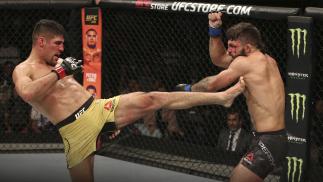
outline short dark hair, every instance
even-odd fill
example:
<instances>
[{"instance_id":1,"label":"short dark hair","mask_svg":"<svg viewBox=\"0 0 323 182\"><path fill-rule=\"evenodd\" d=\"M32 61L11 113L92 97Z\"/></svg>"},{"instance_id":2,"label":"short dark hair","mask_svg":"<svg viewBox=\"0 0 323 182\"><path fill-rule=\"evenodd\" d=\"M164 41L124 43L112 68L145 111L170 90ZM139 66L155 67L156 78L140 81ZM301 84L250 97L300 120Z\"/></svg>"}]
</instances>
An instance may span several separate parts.
<instances>
[{"instance_id":1,"label":"short dark hair","mask_svg":"<svg viewBox=\"0 0 323 182\"><path fill-rule=\"evenodd\" d=\"M229 115L233 115L237 114L240 121L241 117L241 115L239 110L235 108L231 108L227 110L227 117Z\"/></svg>"},{"instance_id":2,"label":"short dark hair","mask_svg":"<svg viewBox=\"0 0 323 182\"><path fill-rule=\"evenodd\" d=\"M245 22L241 22L235 25L234 25L227 30L226 35L228 40L240 40L246 43L249 43L256 47L262 51L264 50L264 45L261 36L260 32L257 28L257 27L250 23Z\"/></svg>"},{"instance_id":3,"label":"short dark hair","mask_svg":"<svg viewBox=\"0 0 323 182\"><path fill-rule=\"evenodd\" d=\"M48 38L52 38L51 37L63 35L63 37L66 33L65 30L63 26L54 20L42 19L36 23L33 30L32 36L32 40L33 44L34 44L39 36L42 35Z\"/></svg>"},{"instance_id":4,"label":"short dark hair","mask_svg":"<svg viewBox=\"0 0 323 182\"><path fill-rule=\"evenodd\" d=\"M88 32L92 31L96 33L97 35L97 31L95 29L91 28L87 30L86 33L87 35L88 33Z\"/></svg>"}]
</instances>

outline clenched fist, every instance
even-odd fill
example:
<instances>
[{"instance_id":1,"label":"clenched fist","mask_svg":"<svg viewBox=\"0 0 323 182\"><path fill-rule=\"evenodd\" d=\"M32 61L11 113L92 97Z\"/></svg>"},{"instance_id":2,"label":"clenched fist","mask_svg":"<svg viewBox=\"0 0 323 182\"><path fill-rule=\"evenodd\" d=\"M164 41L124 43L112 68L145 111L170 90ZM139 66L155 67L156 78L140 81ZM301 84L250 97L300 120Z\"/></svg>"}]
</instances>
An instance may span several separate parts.
<instances>
[{"instance_id":1,"label":"clenched fist","mask_svg":"<svg viewBox=\"0 0 323 182\"><path fill-rule=\"evenodd\" d=\"M223 13L219 12L217 13L209 13L208 15L209 23L209 27L216 28L220 28L222 24L222 18L221 20L222 14Z\"/></svg>"},{"instance_id":2,"label":"clenched fist","mask_svg":"<svg viewBox=\"0 0 323 182\"><path fill-rule=\"evenodd\" d=\"M65 77L66 76L70 75L75 74L82 71L82 60L77 60L76 58L70 57L66 57L68 58L63 59L62 63L53 70L57 75L59 80Z\"/></svg>"}]
</instances>

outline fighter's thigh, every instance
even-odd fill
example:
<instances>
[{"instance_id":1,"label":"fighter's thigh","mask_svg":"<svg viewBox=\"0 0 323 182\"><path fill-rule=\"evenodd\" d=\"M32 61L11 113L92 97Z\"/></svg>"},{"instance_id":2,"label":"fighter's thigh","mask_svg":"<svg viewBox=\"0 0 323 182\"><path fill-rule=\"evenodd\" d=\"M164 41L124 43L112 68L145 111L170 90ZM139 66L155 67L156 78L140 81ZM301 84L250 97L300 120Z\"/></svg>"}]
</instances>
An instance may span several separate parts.
<instances>
[{"instance_id":1,"label":"fighter's thigh","mask_svg":"<svg viewBox=\"0 0 323 182\"><path fill-rule=\"evenodd\" d=\"M244 166L246 168L251 172L256 175L260 178L263 179L272 171L274 166L273 161L274 163L272 156L270 152L267 148L265 149L264 150L265 146L263 145L261 146L259 145L264 143L260 140L253 140L253 142L249 151L245 154L240 163L240 165Z\"/></svg>"},{"instance_id":2,"label":"fighter's thigh","mask_svg":"<svg viewBox=\"0 0 323 182\"><path fill-rule=\"evenodd\" d=\"M240 163L234 169L231 176L230 181L231 182L260 182L264 180L257 175L244 166Z\"/></svg>"},{"instance_id":3,"label":"fighter's thigh","mask_svg":"<svg viewBox=\"0 0 323 182\"><path fill-rule=\"evenodd\" d=\"M116 125L120 128L144 116L149 110L149 105L151 105L151 101L148 96L147 93L141 92L132 92L134 93L125 94L120 96L120 98L118 106L115 112L115 117Z\"/></svg>"},{"instance_id":4,"label":"fighter's thigh","mask_svg":"<svg viewBox=\"0 0 323 182\"><path fill-rule=\"evenodd\" d=\"M80 163L73 167L69 169L69 171L71 178L73 182L90 182L94 181L93 169L94 165L94 154L90 155Z\"/></svg>"}]
</instances>

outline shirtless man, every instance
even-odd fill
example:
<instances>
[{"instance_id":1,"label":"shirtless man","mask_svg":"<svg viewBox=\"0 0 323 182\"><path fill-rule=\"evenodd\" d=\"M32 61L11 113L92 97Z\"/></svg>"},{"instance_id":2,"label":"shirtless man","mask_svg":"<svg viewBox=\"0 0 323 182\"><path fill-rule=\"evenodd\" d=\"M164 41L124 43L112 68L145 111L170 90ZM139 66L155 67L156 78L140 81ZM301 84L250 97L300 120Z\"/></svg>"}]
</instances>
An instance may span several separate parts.
<instances>
[{"instance_id":1,"label":"shirtless man","mask_svg":"<svg viewBox=\"0 0 323 182\"><path fill-rule=\"evenodd\" d=\"M84 55L84 63L87 64L97 63L100 62L101 56L101 49L97 47L97 34L96 30L92 29L90 29L86 31L86 44L87 46L83 49Z\"/></svg>"},{"instance_id":2,"label":"shirtless man","mask_svg":"<svg viewBox=\"0 0 323 182\"><path fill-rule=\"evenodd\" d=\"M106 123L114 123L118 129L134 122L147 114L162 108L171 109L184 109L200 105L217 104L229 107L232 103L235 97L244 91L244 82L242 78L236 85L223 92L214 93L194 92L190 93L184 92L135 92L118 96L108 99L102 99L94 100L91 94L84 88L73 78L73 74L83 71L82 70L81 62L71 57L63 59L59 58L64 50L64 28L56 22L51 20L41 20L35 25L32 36L32 49L28 59L16 66L13 75L16 91L22 98L49 119L53 124L57 126L64 143L64 147L67 163L72 180L77 182L84 181L90 182L94 180L93 174L94 158L93 154L96 150L96 141L101 130Z\"/></svg>"},{"instance_id":3,"label":"shirtless man","mask_svg":"<svg viewBox=\"0 0 323 182\"><path fill-rule=\"evenodd\" d=\"M247 182L256 181L261 181L277 166L281 165L287 152L287 138L285 128L284 114L285 108L285 97L284 86L276 61L271 57L263 52L263 45L260 33L256 27L249 23L242 22L233 26L227 30L226 34L228 39L228 49L226 50L221 38L222 31L220 28L222 24L221 13L211 13L208 15L209 21L209 36L210 34L209 48L210 56L213 64L226 69L214 76L206 77L194 85L182 84L178 85L178 90L193 91L216 91L231 84L240 77L243 76L246 84L246 89L244 93L254 129L255 129L253 141L251 148L235 168L231 176L231 181Z\"/></svg>"}]
</instances>

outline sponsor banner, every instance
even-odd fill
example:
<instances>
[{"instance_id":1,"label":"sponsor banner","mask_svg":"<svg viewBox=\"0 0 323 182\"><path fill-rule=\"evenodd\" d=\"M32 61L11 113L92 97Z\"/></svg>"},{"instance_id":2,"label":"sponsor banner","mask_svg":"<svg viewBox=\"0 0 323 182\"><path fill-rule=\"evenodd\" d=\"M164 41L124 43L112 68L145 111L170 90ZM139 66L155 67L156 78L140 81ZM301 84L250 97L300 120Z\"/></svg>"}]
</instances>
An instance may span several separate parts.
<instances>
[{"instance_id":1,"label":"sponsor banner","mask_svg":"<svg viewBox=\"0 0 323 182\"><path fill-rule=\"evenodd\" d=\"M308 47L307 43L308 41L308 30L305 28L289 28L290 37L291 45L292 56L297 56L298 60L300 58L300 54L302 56L306 55L306 51Z\"/></svg>"},{"instance_id":2,"label":"sponsor banner","mask_svg":"<svg viewBox=\"0 0 323 182\"><path fill-rule=\"evenodd\" d=\"M299 124L300 120L301 122L305 120L305 112L307 111L308 107L306 107L307 103L308 103L307 99L307 95L302 93L294 93L290 92L289 94L288 92L289 107L290 105L289 111L290 109L290 121L292 121L292 123Z\"/></svg>"},{"instance_id":3,"label":"sponsor banner","mask_svg":"<svg viewBox=\"0 0 323 182\"><path fill-rule=\"evenodd\" d=\"M297 136L297 137L306 138L309 118L310 96L310 84L312 72L312 63L313 59L312 52L312 34L311 30L312 22L312 18L308 17L299 17L290 16L288 19L288 32L287 36L288 50L287 69L286 90L286 111L285 115L287 128L290 132Z\"/></svg>"},{"instance_id":4,"label":"sponsor banner","mask_svg":"<svg viewBox=\"0 0 323 182\"><path fill-rule=\"evenodd\" d=\"M300 182L302 179L302 175L304 172L304 160L301 158L296 157L292 156L286 156L287 164L287 171L286 176L287 176L285 181L288 182Z\"/></svg>"},{"instance_id":5,"label":"sponsor banner","mask_svg":"<svg viewBox=\"0 0 323 182\"><path fill-rule=\"evenodd\" d=\"M83 67L84 68L83 75L83 86L96 98L101 98L101 80L102 44L102 20L101 9L97 7L92 8L82 8L82 31L83 53L83 58L84 62Z\"/></svg>"},{"instance_id":6,"label":"sponsor banner","mask_svg":"<svg viewBox=\"0 0 323 182\"><path fill-rule=\"evenodd\" d=\"M229 15L238 16L249 16L254 18L265 19L284 19L288 16L292 15L296 15L300 12L299 8L290 8L262 6L241 5L233 4L210 3L200 2L166 1L144 0L130 0L126 1L114 0L101 0L98 4L102 7L116 8L129 9L135 9L155 11L173 12L196 13L222 12Z\"/></svg>"},{"instance_id":7,"label":"sponsor banner","mask_svg":"<svg viewBox=\"0 0 323 182\"><path fill-rule=\"evenodd\" d=\"M309 79L311 75L308 73L306 73L296 72L291 71L287 73L289 78L292 79L301 80L305 80Z\"/></svg>"},{"instance_id":8,"label":"sponsor banner","mask_svg":"<svg viewBox=\"0 0 323 182\"><path fill-rule=\"evenodd\" d=\"M186 2L157 2L149 0L137 0L136 3L136 8L140 8L154 10L166 11L181 12L181 11L186 12L204 13L215 12L222 12L231 15L240 15L249 16L251 11L253 7L251 6L243 5L239 5L217 4L204 3Z\"/></svg>"},{"instance_id":9,"label":"sponsor banner","mask_svg":"<svg viewBox=\"0 0 323 182\"><path fill-rule=\"evenodd\" d=\"M288 76L293 76L294 78L296 77L301 79L305 79L310 77L312 69L312 45L310 42L312 41L310 27L303 24L299 22L292 22L294 23L289 22L288 34L288 63L289 63L287 68L288 74ZM310 17L302 17L306 19L310 18L311 19Z\"/></svg>"},{"instance_id":10,"label":"sponsor banner","mask_svg":"<svg viewBox=\"0 0 323 182\"><path fill-rule=\"evenodd\" d=\"M289 132L287 132L288 141L289 143L298 144L305 144L307 143L307 139L305 138L297 137L292 134Z\"/></svg>"},{"instance_id":11,"label":"sponsor banner","mask_svg":"<svg viewBox=\"0 0 323 182\"><path fill-rule=\"evenodd\" d=\"M310 90L313 60L312 47L312 18L308 17L294 16L290 16L288 19L288 35L287 39L288 47L287 71L286 86L286 100L285 117L288 139L289 149L284 166L284 172L281 181L296 182L304 181L303 173L307 163L308 153L307 149L308 139L308 128L310 120L310 109L311 105Z\"/></svg>"}]
</instances>

